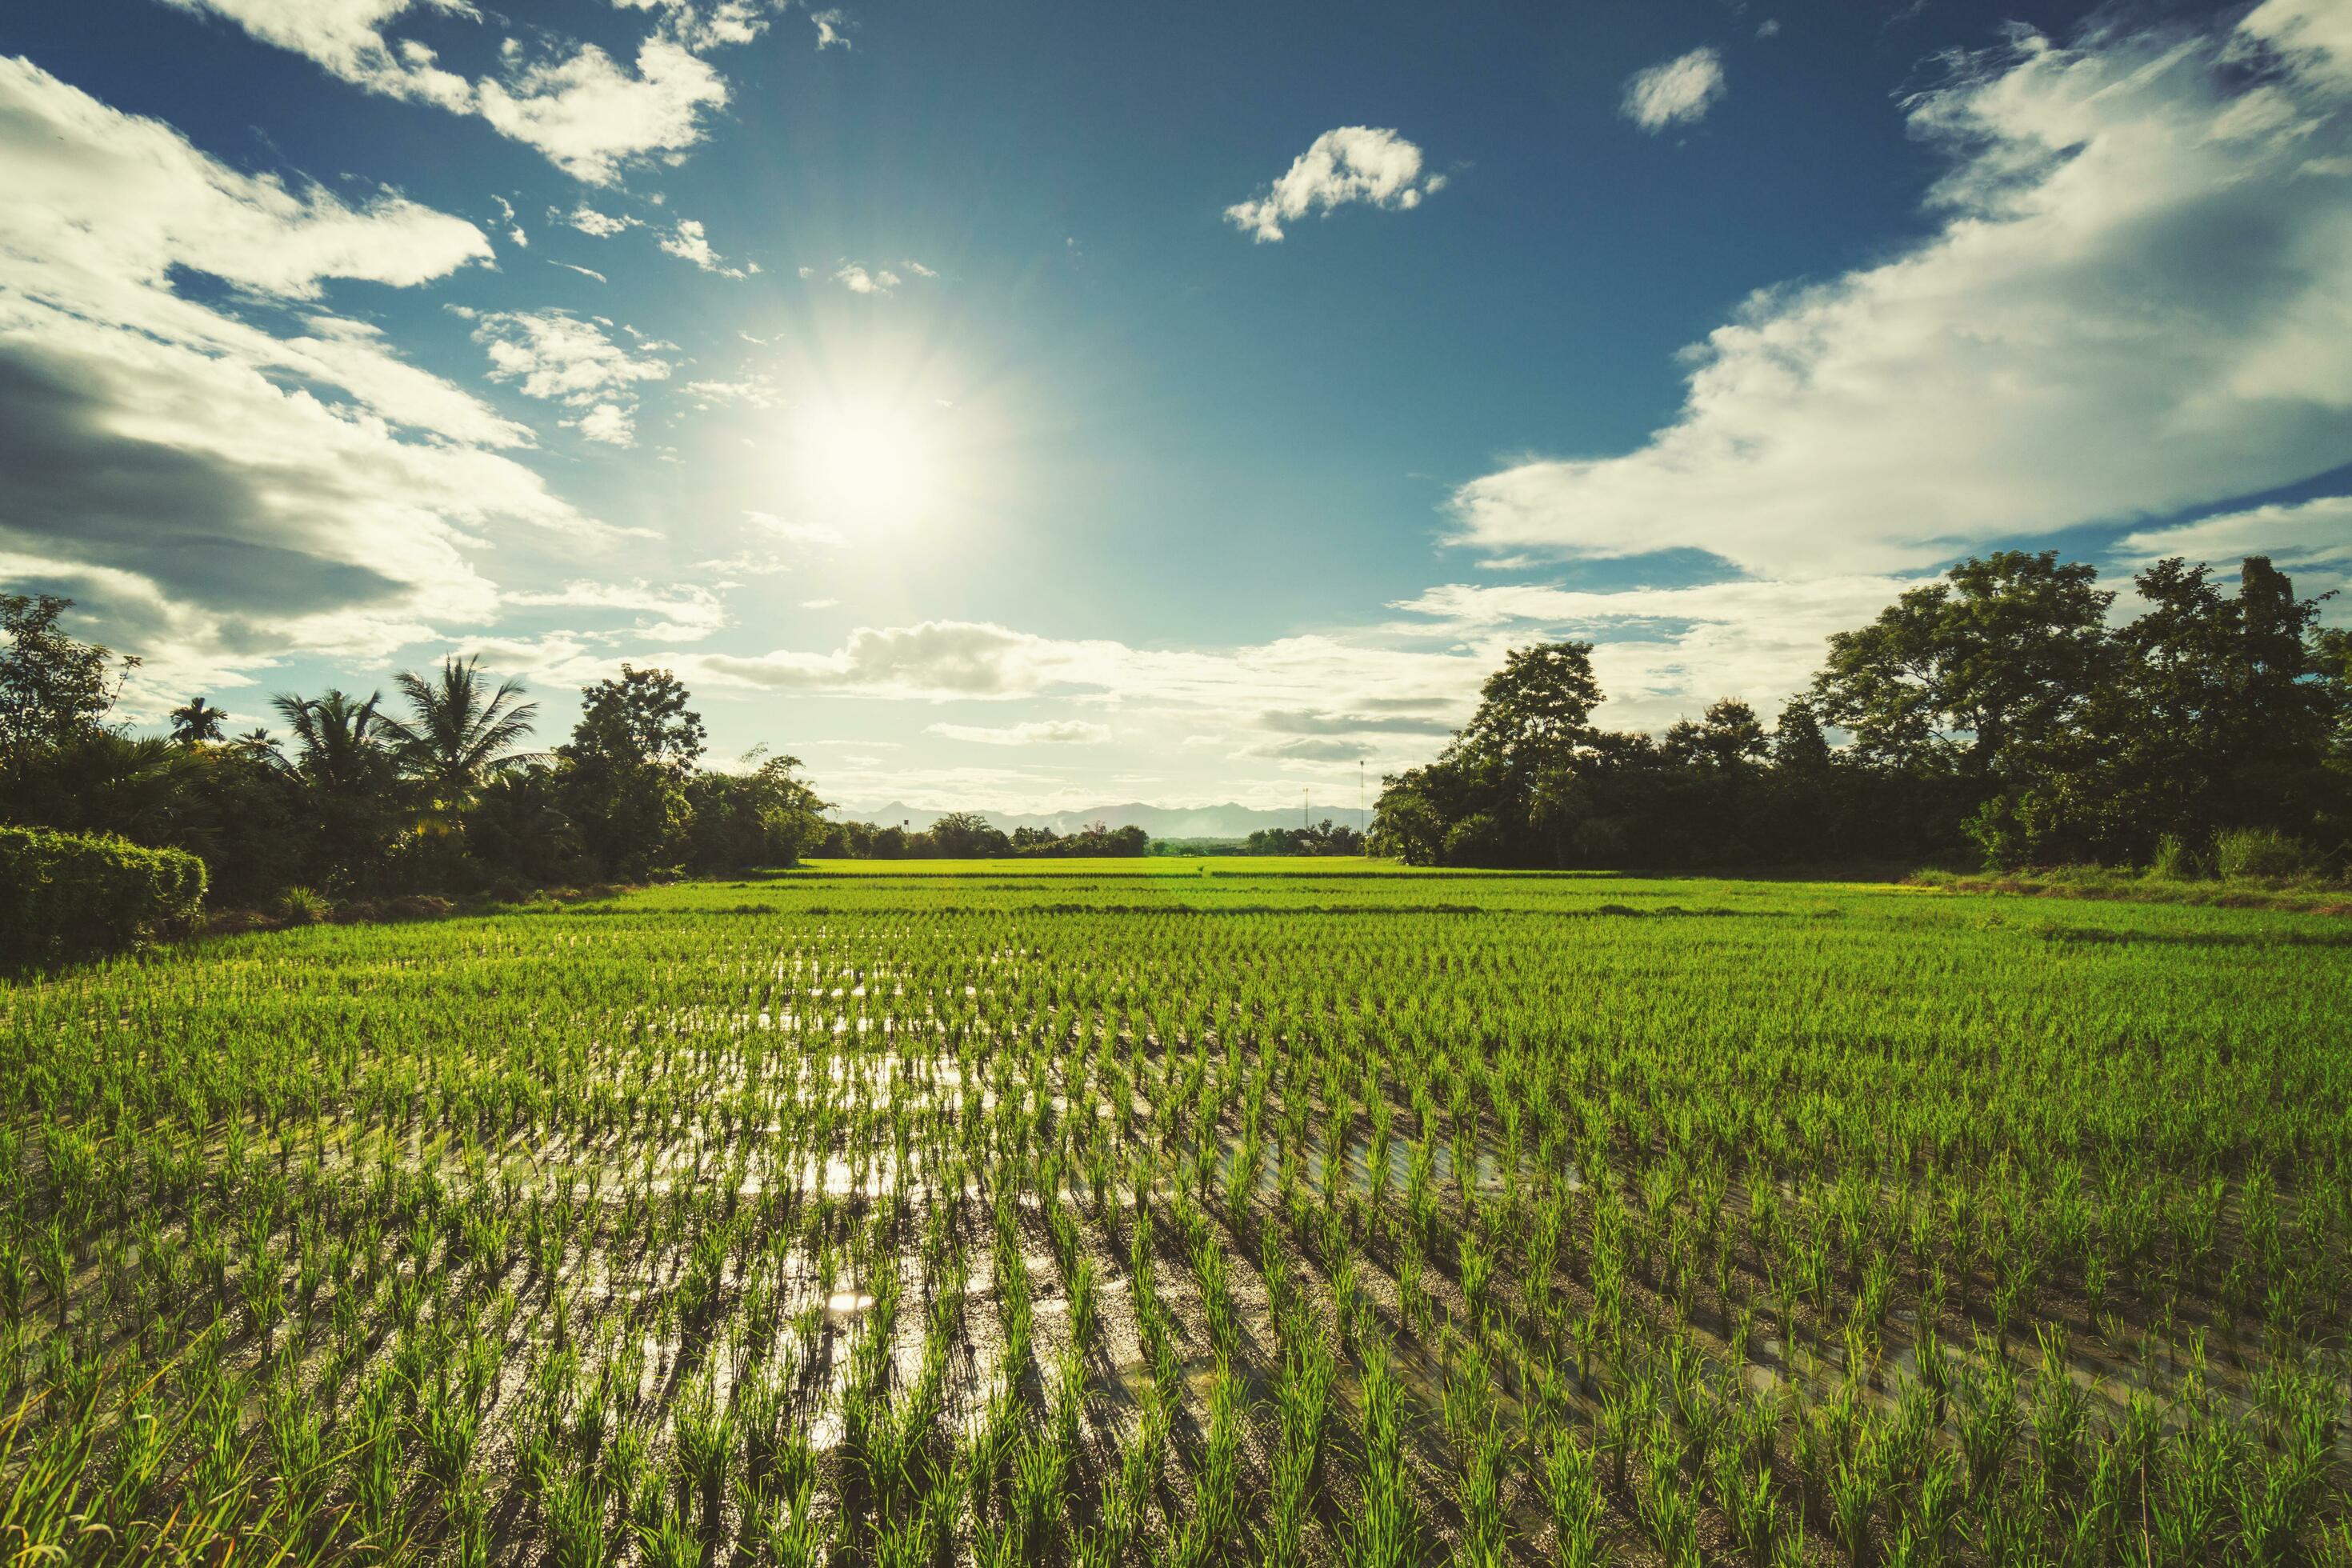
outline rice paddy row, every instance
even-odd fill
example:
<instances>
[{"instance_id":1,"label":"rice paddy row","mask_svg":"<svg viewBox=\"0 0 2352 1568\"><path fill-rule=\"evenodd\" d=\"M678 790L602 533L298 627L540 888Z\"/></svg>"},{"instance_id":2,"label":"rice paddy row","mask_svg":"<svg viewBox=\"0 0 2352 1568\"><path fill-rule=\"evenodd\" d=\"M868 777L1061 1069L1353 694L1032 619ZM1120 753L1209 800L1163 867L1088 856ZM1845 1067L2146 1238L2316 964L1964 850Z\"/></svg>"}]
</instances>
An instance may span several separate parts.
<instances>
[{"instance_id":1,"label":"rice paddy row","mask_svg":"<svg viewBox=\"0 0 2352 1568\"><path fill-rule=\"evenodd\" d=\"M0 1552L72 1562L322 1561L615 1563L2352 1563L2345 1338L2352 1252L2352 932L2317 915L2163 906L2041 904L1885 887L1393 873L1356 862L828 868L478 918L226 938L0 988Z\"/></svg>"}]
</instances>

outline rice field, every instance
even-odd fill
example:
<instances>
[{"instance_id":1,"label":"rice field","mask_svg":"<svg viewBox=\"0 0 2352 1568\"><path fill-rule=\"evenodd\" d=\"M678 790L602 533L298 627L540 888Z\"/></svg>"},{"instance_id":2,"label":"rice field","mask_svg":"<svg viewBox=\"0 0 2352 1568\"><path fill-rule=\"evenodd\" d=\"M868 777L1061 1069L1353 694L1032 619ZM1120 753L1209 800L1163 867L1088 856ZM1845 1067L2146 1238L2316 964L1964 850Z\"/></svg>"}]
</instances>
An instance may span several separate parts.
<instances>
[{"instance_id":1,"label":"rice field","mask_svg":"<svg viewBox=\"0 0 2352 1568\"><path fill-rule=\"evenodd\" d=\"M2018 899L1884 886L1397 871L1360 861L848 863L443 921L257 932L0 986L0 1553L7 1562L656 1564L2352 1563L2352 1452L2346 1441L2352 1204L2352 924L2303 912Z\"/></svg>"}]
</instances>

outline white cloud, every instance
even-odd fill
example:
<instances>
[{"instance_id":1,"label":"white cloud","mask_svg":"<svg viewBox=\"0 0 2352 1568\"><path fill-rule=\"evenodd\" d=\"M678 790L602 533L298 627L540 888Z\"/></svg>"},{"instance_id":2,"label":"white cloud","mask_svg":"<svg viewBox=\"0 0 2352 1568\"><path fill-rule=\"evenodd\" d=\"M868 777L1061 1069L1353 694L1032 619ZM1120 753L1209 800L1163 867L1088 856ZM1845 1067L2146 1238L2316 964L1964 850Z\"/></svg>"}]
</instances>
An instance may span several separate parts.
<instances>
[{"instance_id":1,"label":"white cloud","mask_svg":"<svg viewBox=\"0 0 2352 1568\"><path fill-rule=\"evenodd\" d=\"M722 604L709 588L697 584L654 585L644 582L614 583L583 580L568 583L559 589L509 592L500 596L503 605L519 607L627 611L640 614L637 635L677 641L698 640L724 627L728 621Z\"/></svg>"},{"instance_id":2,"label":"white cloud","mask_svg":"<svg viewBox=\"0 0 2352 1568\"><path fill-rule=\"evenodd\" d=\"M2295 574L2295 592L2305 597L2333 592L2338 596L2324 607L2325 618L2340 624L2352 615L2345 595L2352 588L2352 497L2336 495L2294 504L2273 504L2232 511L2189 522L2134 531L2116 542L2116 552L2125 565L2140 566L2173 555L2211 564L2226 576L2234 572L2246 555L2265 555L2280 569Z\"/></svg>"},{"instance_id":3,"label":"white cloud","mask_svg":"<svg viewBox=\"0 0 2352 1568\"><path fill-rule=\"evenodd\" d=\"M433 50L415 41L388 39L383 28L419 8L479 18L469 0L168 0L184 10L208 10L236 23L257 39L309 58L336 77L369 91L479 117L499 132L536 149L575 178L610 184L625 167L651 156L679 153L702 140L704 116L728 102L726 81L694 51L728 38L671 24L641 42L631 70L593 44L573 45L558 58L529 62L527 48L513 37L503 41L506 75L470 80L441 68Z\"/></svg>"},{"instance_id":4,"label":"white cloud","mask_svg":"<svg viewBox=\"0 0 2352 1568\"><path fill-rule=\"evenodd\" d=\"M992 745L1020 746L1041 744L1094 744L1108 742L1113 733L1108 726L1086 721L1065 720L1026 721L999 728L950 723L933 723L925 731L956 741Z\"/></svg>"},{"instance_id":5,"label":"white cloud","mask_svg":"<svg viewBox=\"0 0 2352 1568\"><path fill-rule=\"evenodd\" d=\"M530 312L499 312L482 315L473 335L488 351L493 379L518 382L524 395L581 407L614 401L615 395L626 395L637 383L667 379L672 365L650 353L638 353L607 337L598 321L557 310Z\"/></svg>"},{"instance_id":6,"label":"white cloud","mask_svg":"<svg viewBox=\"0 0 2352 1568\"><path fill-rule=\"evenodd\" d=\"M430 103L465 113L471 105L472 89L466 79L439 68L431 50L413 42L394 45L381 31L386 23L420 7L411 0L167 0L168 4L191 12L210 11L236 23L258 40L307 57L336 77L376 93ZM468 16L478 16L467 0L425 0L422 9Z\"/></svg>"},{"instance_id":7,"label":"white cloud","mask_svg":"<svg viewBox=\"0 0 2352 1568\"><path fill-rule=\"evenodd\" d=\"M682 151L701 141L703 114L729 101L725 79L690 49L657 36L641 43L633 73L624 69L596 45L582 45L566 59L522 67L504 81L487 78L476 86L476 111L499 132L537 149L562 170L589 184L611 184L625 165L647 155Z\"/></svg>"},{"instance_id":8,"label":"white cloud","mask_svg":"<svg viewBox=\"0 0 2352 1568\"><path fill-rule=\"evenodd\" d=\"M845 33L850 24L839 7L810 12L810 19L816 31L818 51L835 46L848 50L852 46Z\"/></svg>"},{"instance_id":9,"label":"white cloud","mask_svg":"<svg viewBox=\"0 0 2352 1568\"><path fill-rule=\"evenodd\" d=\"M468 552L513 523L558 531L572 548L608 537L498 448L528 446L530 434L465 391L398 358L372 324L336 315L323 302L332 279L411 287L490 259L489 243L474 226L384 190L354 205L323 189L233 170L201 153L164 123L122 114L23 60L0 59L0 163L10 183L0 217L0 539L16 580L50 582L83 598L109 639L148 656L140 692L159 696L181 679L226 678L307 648L373 658L425 629L425 617L479 620L496 603ZM176 286L184 272L231 285L235 312Z\"/></svg>"},{"instance_id":10,"label":"white cloud","mask_svg":"<svg viewBox=\"0 0 2352 1568\"><path fill-rule=\"evenodd\" d=\"M829 523L786 518L772 512L753 510L744 512L745 518L759 527L790 543L805 546L835 547L845 542L841 532Z\"/></svg>"},{"instance_id":11,"label":"white cloud","mask_svg":"<svg viewBox=\"0 0 2352 1568\"><path fill-rule=\"evenodd\" d=\"M2260 45L2293 57L2304 69L2352 82L2352 10L2337 0L2263 0L2241 23L2241 36Z\"/></svg>"},{"instance_id":12,"label":"white cloud","mask_svg":"<svg viewBox=\"0 0 2352 1568\"><path fill-rule=\"evenodd\" d=\"M1727 90L1721 58L1716 48L1703 47L1666 62L1636 72L1626 81L1622 106L1622 114L1644 130L1655 132L1678 123L1697 122Z\"/></svg>"},{"instance_id":13,"label":"white cloud","mask_svg":"<svg viewBox=\"0 0 2352 1568\"><path fill-rule=\"evenodd\" d=\"M665 31L688 47L698 50L750 43L765 32L772 24L773 15L783 10L789 0L720 0L700 6L692 0L613 0L617 8L657 11Z\"/></svg>"},{"instance_id":14,"label":"white cloud","mask_svg":"<svg viewBox=\"0 0 2352 1568\"><path fill-rule=\"evenodd\" d=\"M1283 225L1318 211L1326 213L1340 205L1359 203L1390 210L1411 210L1447 183L1444 174L1423 175L1423 152L1392 130L1348 125L1322 133L1283 175L1255 197L1226 208L1225 219L1263 244L1284 238Z\"/></svg>"},{"instance_id":15,"label":"white cloud","mask_svg":"<svg viewBox=\"0 0 2352 1568\"><path fill-rule=\"evenodd\" d=\"M636 444L633 410L614 403L597 403L577 418L558 421L564 426L576 429L583 439L617 447L632 447Z\"/></svg>"},{"instance_id":16,"label":"white cloud","mask_svg":"<svg viewBox=\"0 0 2352 1568\"><path fill-rule=\"evenodd\" d=\"M642 220L631 216L614 216L607 215L585 204L581 204L563 218L573 228L594 237L608 237L642 225Z\"/></svg>"},{"instance_id":17,"label":"white cloud","mask_svg":"<svg viewBox=\"0 0 2352 1568\"><path fill-rule=\"evenodd\" d=\"M1682 413L1640 449L1621 458L1525 461L1462 487L1452 500L1458 540L1493 552L1606 558L1685 546L1711 552L1762 577L1918 570L1990 541L2212 504L2319 473L2345 461L2352 400L2352 85L2300 66L2232 76L2224 37L2097 34L2072 49L2024 35L2011 49L1963 61L1950 83L1911 101L1911 128L1948 159L1930 204L1940 228L1900 255L1822 283L1761 291L1698 349Z\"/></svg>"},{"instance_id":18,"label":"white cloud","mask_svg":"<svg viewBox=\"0 0 2352 1568\"><path fill-rule=\"evenodd\" d=\"M696 689L778 691L878 701L1021 700L1049 697L1139 719L1150 733L1185 733L1271 705L1284 712L1318 709L1374 717L1349 735L1347 762L1368 755L1385 767L1426 758L1437 744L1425 723L1406 727L1382 721L1403 717L1459 720L1509 643L1499 627L1452 638L1443 650L1427 647L1425 635L1304 636L1225 650L1139 649L1114 641L1056 639L990 623L932 621L910 626L858 627L831 652L782 649L753 658L718 654L662 655ZM1342 759L1316 755L1333 747L1287 744L1287 740L1331 740L1331 736L1291 736L1266 742L1259 754L1289 772L1335 769ZM957 740L1022 733L1019 723L1000 727L957 726Z\"/></svg>"},{"instance_id":19,"label":"white cloud","mask_svg":"<svg viewBox=\"0 0 2352 1568\"><path fill-rule=\"evenodd\" d=\"M684 218L678 222L671 234L661 237L658 243L663 252L692 262L701 269L731 279L742 279L760 270L755 263L744 268L730 267L711 248L702 222Z\"/></svg>"},{"instance_id":20,"label":"white cloud","mask_svg":"<svg viewBox=\"0 0 2352 1568\"><path fill-rule=\"evenodd\" d=\"M1741 580L1679 587L1592 592L1537 585L1442 585L1394 606L1423 620L1391 627L1397 632L1518 645L1566 637L1594 641L1596 671L1606 695L1601 721L1621 728L1654 730L1725 696L1738 696L1768 714L1808 683L1822 664L1830 634L1864 625L1920 578L1861 574L1782 581Z\"/></svg>"},{"instance_id":21,"label":"white cloud","mask_svg":"<svg viewBox=\"0 0 2352 1568\"><path fill-rule=\"evenodd\" d=\"M592 268L550 258L550 264L593 279L601 284L607 283L608 279L604 273Z\"/></svg>"},{"instance_id":22,"label":"white cloud","mask_svg":"<svg viewBox=\"0 0 2352 1568\"><path fill-rule=\"evenodd\" d=\"M898 274L886 268L878 268L870 271L862 264L846 262L830 277L854 293L863 295L887 294L898 287L903 280ZM803 268L803 275L806 277L811 269Z\"/></svg>"},{"instance_id":23,"label":"white cloud","mask_svg":"<svg viewBox=\"0 0 2352 1568\"><path fill-rule=\"evenodd\" d=\"M685 391L706 405L739 404L754 408L765 409L775 407L782 397L772 379L761 373L751 372L734 381L698 380L685 384Z\"/></svg>"}]
</instances>

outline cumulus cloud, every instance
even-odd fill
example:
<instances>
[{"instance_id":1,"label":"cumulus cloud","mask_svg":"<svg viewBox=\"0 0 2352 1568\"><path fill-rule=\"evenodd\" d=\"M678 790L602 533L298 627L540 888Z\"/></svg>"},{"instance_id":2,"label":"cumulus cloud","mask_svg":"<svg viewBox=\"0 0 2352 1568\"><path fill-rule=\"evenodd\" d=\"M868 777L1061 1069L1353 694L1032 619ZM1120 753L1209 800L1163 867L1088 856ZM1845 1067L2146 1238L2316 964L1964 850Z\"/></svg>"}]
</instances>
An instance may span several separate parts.
<instances>
[{"instance_id":1,"label":"cumulus cloud","mask_svg":"<svg viewBox=\"0 0 2352 1568\"><path fill-rule=\"evenodd\" d=\"M434 51L413 41L395 45L383 36L383 26L406 13L420 10L469 16L478 15L465 0L167 0L168 4L190 12L211 12L237 24L257 39L307 57L339 79L383 95L432 103L460 113L471 108L472 89L467 79L439 68Z\"/></svg>"},{"instance_id":2,"label":"cumulus cloud","mask_svg":"<svg viewBox=\"0 0 2352 1568\"><path fill-rule=\"evenodd\" d=\"M360 201L218 163L163 122L123 114L25 61L0 59L0 158L11 185L0 210L0 538L12 579L81 596L109 639L146 653L150 685L247 669L304 648L376 656L439 619L480 619L497 598L468 556L485 537L519 523L579 542L607 537L499 449L528 446L530 434L465 391L404 362L370 324L334 314L324 300L338 279L409 288L490 259L489 243L474 226L384 190ZM234 312L178 281L198 274L231 286Z\"/></svg>"},{"instance_id":3,"label":"cumulus cloud","mask_svg":"<svg viewBox=\"0 0 2352 1568\"><path fill-rule=\"evenodd\" d=\"M611 340L598 321L559 310L522 312L498 312L480 316L473 336L488 351L492 379L516 382L526 395L584 408L617 405L639 383L667 379L673 369L667 361Z\"/></svg>"},{"instance_id":4,"label":"cumulus cloud","mask_svg":"<svg viewBox=\"0 0 2352 1568\"><path fill-rule=\"evenodd\" d=\"M365 90L479 117L500 133L539 151L565 172L592 184L611 184L625 167L651 156L677 154L703 140L705 117L729 100L725 80L696 50L730 40L710 27L716 14L737 9L724 4L709 13L672 5L663 29L641 41L632 69L593 44L561 45L550 58L534 59L518 39L507 39L505 74L469 80L439 66L435 51L416 41L387 38L385 26L413 13L427 10L478 17L469 0L168 0L184 10L214 12L258 39L309 58L330 73ZM697 18L696 27L683 29L675 19L681 10Z\"/></svg>"},{"instance_id":5,"label":"cumulus cloud","mask_svg":"<svg viewBox=\"0 0 2352 1568\"><path fill-rule=\"evenodd\" d=\"M1108 725L1085 721L1065 720L1026 721L999 728L950 723L933 723L925 732L971 743L1008 746L1041 744L1093 744L1108 742L1113 733Z\"/></svg>"},{"instance_id":6,"label":"cumulus cloud","mask_svg":"<svg viewBox=\"0 0 2352 1568\"><path fill-rule=\"evenodd\" d=\"M708 239L704 225L699 220L681 219L672 232L660 237L659 246L664 252L691 262L703 270L731 279L742 279L760 270L756 263L741 268L730 266L714 251Z\"/></svg>"},{"instance_id":7,"label":"cumulus cloud","mask_svg":"<svg viewBox=\"0 0 2352 1568\"><path fill-rule=\"evenodd\" d=\"M1057 639L989 622L930 621L909 626L858 627L830 651L783 649L752 658L710 653L662 655L695 686L849 698L864 701L998 701L1051 699L1134 717L1154 732L1179 734L1275 703L1262 741L1244 754L1310 775L1369 756L1386 767L1426 757L1447 720L1458 721L1508 643L1501 625L1452 631L1434 647L1425 626L1408 634L1309 635L1227 649L1148 649L1108 640ZM1031 722L998 726L934 725L930 732L960 740L1008 744L1053 739ZM1304 728L1308 714L1360 716L1346 733L1297 733L1285 727L1287 715ZM1102 738L1075 728L1066 740Z\"/></svg>"},{"instance_id":8,"label":"cumulus cloud","mask_svg":"<svg viewBox=\"0 0 2352 1568\"><path fill-rule=\"evenodd\" d=\"M724 79L695 52L672 40L655 36L641 42L634 71L625 70L596 45L582 45L567 58L525 65L503 79L485 79L476 86L476 111L498 132L540 151L561 169L589 184L611 184L628 163L648 155L681 151L702 140L704 113L729 101Z\"/></svg>"},{"instance_id":9,"label":"cumulus cloud","mask_svg":"<svg viewBox=\"0 0 2352 1568\"><path fill-rule=\"evenodd\" d=\"M610 402L596 404L578 417L560 420L562 426L577 430L584 440L624 448L635 446L635 432L633 410Z\"/></svg>"},{"instance_id":10,"label":"cumulus cloud","mask_svg":"<svg viewBox=\"0 0 2352 1568\"><path fill-rule=\"evenodd\" d=\"M1225 219L1260 243L1282 241L1285 223L1346 205L1360 204L1389 210L1411 210L1447 183L1444 174L1423 174L1423 151L1391 130L1347 125L1322 133L1283 175L1255 197L1226 208Z\"/></svg>"},{"instance_id":11,"label":"cumulus cloud","mask_svg":"<svg viewBox=\"0 0 2352 1568\"><path fill-rule=\"evenodd\" d=\"M1626 82L1622 105L1622 114L1646 132L1657 132L1675 124L1697 122L1727 89L1719 52L1705 46L1675 58L1634 73Z\"/></svg>"},{"instance_id":12,"label":"cumulus cloud","mask_svg":"<svg viewBox=\"0 0 2352 1568\"><path fill-rule=\"evenodd\" d=\"M2209 563L2228 573L2248 555L2267 555L2278 568L2295 574L2297 593L2305 595L2333 592L2338 596L2323 608L2324 618L2342 625L2352 614L2345 595L2352 587L2352 497L2336 495L2295 504L2275 504L2232 510L2192 521L2132 531L2118 542L2114 552L2121 563L2135 568L2174 555Z\"/></svg>"},{"instance_id":13,"label":"cumulus cloud","mask_svg":"<svg viewBox=\"0 0 2352 1568\"><path fill-rule=\"evenodd\" d=\"M2352 79L2324 68L2316 36L2263 8L2235 36L2095 32L2070 47L2031 35L1959 63L1951 79L1909 102L1910 128L1948 161L1929 203L1937 230L1900 255L1818 284L1762 290L1698 348L1681 414L1625 457L1523 462L1461 487L1451 502L1458 540L1502 554L1621 557L1676 547L1704 549L1766 578L1897 572L1933 565L1990 541L2213 505L2325 471L2345 461L2352 403Z\"/></svg>"},{"instance_id":14,"label":"cumulus cloud","mask_svg":"<svg viewBox=\"0 0 2352 1568\"><path fill-rule=\"evenodd\" d=\"M642 220L634 216L608 215L583 203L563 217L564 221L579 231L599 237L608 237L642 225Z\"/></svg>"},{"instance_id":15,"label":"cumulus cloud","mask_svg":"<svg viewBox=\"0 0 2352 1568\"><path fill-rule=\"evenodd\" d=\"M710 4L698 4L693 0L613 0L617 8L656 12L666 33L687 47L698 50L751 42L769 29L774 15L785 9L787 0L717 0Z\"/></svg>"},{"instance_id":16,"label":"cumulus cloud","mask_svg":"<svg viewBox=\"0 0 2352 1568\"><path fill-rule=\"evenodd\" d=\"M1863 625L1924 577L1855 574L1823 578L1733 581L1670 588L1645 587L1600 592L1537 585L1443 584L1394 606L1417 619L1391 627L1397 632L1515 647L1566 637L1595 642L1594 668L1606 695L1602 721L1616 727L1652 730L1698 710L1717 697L1737 696L1769 714L1820 668L1830 634Z\"/></svg>"},{"instance_id":17,"label":"cumulus cloud","mask_svg":"<svg viewBox=\"0 0 2352 1568\"><path fill-rule=\"evenodd\" d=\"M856 262L845 262L831 277L833 280L841 284L854 293L863 295L887 294L898 288L903 280L898 274L886 268L871 269ZM813 269L803 268L804 278Z\"/></svg>"},{"instance_id":18,"label":"cumulus cloud","mask_svg":"<svg viewBox=\"0 0 2352 1568\"><path fill-rule=\"evenodd\" d=\"M816 47L820 52L828 47L837 47L846 49L853 47L845 33L850 25L844 11L838 8L828 8L811 12L810 18L817 36Z\"/></svg>"}]
</instances>

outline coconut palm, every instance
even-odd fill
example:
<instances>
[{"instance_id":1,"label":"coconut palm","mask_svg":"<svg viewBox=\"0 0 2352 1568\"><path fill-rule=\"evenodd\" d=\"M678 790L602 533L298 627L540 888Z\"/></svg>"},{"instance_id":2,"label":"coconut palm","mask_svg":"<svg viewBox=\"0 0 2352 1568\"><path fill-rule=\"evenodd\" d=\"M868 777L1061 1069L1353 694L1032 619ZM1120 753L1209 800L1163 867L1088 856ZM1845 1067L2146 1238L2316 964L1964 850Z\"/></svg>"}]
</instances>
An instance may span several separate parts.
<instances>
[{"instance_id":1,"label":"coconut palm","mask_svg":"<svg viewBox=\"0 0 2352 1568\"><path fill-rule=\"evenodd\" d=\"M309 782L329 794L360 794L380 787L385 770L384 741L392 721L378 710L382 696L373 693L362 702L334 688L315 700L280 694L272 703L292 730L297 750L293 769Z\"/></svg>"},{"instance_id":2,"label":"coconut palm","mask_svg":"<svg viewBox=\"0 0 2352 1568\"><path fill-rule=\"evenodd\" d=\"M210 705L203 696L197 696L183 706L170 711L171 739L175 742L184 745L220 742L223 738L222 722L226 716L225 711Z\"/></svg>"},{"instance_id":3,"label":"coconut palm","mask_svg":"<svg viewBox=\"0 0 2352 1568\"><path fill-rule=\"evenodd\" d=\"M408 773L425 783L445 805L458 805L471 799L488 778L533 759L514 747L530 732L538 704L520 700L524 689L518 679L507 679L493 689L477 668L478 657L460 661L450 657L433 679L404 671L395 680L413 710L409 720L385 719L400 763Z\"/></svg>"}]
</instances>

